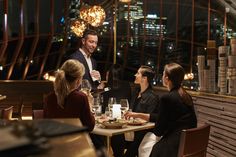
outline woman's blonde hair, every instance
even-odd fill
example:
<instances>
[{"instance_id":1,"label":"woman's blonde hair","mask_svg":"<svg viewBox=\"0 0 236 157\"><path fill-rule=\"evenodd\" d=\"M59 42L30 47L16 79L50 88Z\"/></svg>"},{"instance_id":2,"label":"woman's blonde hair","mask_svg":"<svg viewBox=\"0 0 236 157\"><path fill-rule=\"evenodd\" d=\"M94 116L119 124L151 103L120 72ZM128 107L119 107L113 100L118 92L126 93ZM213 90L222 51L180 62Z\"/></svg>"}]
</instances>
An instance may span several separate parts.
<instances>
[{"instance_id":1,"label":"woman's blonde hair","mask_svg":"<svg viewBox=\"0 0 236 157\"><path fill-rule=\"evenodd\" d=\"M70 59L66 61L65 61L63 65L61 67L56 73L56 78L54 84L54 90L57 97L57 102L60 107L64 108L64 102L66 97L71 91L72 90L77 88L77 82L78 80L82 80L82 78L85 72L84 66L78 60Z\"/></svg>"}]
</instances>

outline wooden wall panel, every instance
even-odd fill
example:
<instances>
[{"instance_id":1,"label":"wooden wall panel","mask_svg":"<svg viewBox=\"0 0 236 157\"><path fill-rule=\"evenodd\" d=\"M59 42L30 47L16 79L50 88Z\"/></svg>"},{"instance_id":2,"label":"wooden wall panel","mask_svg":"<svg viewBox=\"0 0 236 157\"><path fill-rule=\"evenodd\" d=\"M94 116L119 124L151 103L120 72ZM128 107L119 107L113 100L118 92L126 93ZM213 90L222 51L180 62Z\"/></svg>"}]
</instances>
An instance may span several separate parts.
<instances>
[{"instance_id":1,"label":"wooden wall panel","mask_svg":"<svg viewBox=\"0 0 236 157\"><path fill-rule=\"evenodd\" d=\"M194 102L197 110L198 116L198 120L201 122L205 122L211 125L211 129L208 152L211 156L219 157L224 156L231 157L236 156L236 102L234 98L216 96L204 96L194 95L194 93L192 93L195 99Z\"/></svg>"},{"instance_id":2,"label":"wooden wall panel","mask_svg":"<svg viewBox=\"0 0 236 157\"><path fill-rule=\"evenodd\" d=\"M53 91L53 86L52 82L46 81L0 81L0 94L8 96L5 100L1 101L0 102L0 109L1 109L5 107L13 105L14 107L14 111L18 110L17 109L17 105L21 102L20 101L21 96L23 99L24 108L23 113L24 116L31 116L32 112L32 105L34 104L38 105L42 105L43 101L43 97L44 95L49 93L49 92Z\"/></svg>"}]
</instances>

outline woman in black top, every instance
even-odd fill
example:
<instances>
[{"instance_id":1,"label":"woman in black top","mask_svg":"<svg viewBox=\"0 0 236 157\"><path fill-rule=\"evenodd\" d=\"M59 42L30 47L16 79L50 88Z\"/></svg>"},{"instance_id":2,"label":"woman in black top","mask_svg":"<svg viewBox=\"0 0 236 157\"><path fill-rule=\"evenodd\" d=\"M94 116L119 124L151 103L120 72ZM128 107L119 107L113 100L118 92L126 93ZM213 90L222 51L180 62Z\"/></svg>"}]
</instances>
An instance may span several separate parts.
<instances>
[{"instance_id":1,"label":"woman in black top","mask_svg":"<svg viewBox=\"0 0 236 157\"><path fill-rule=\"evenodd\" d=\"M193 128L197 126L197 121L191 96L181 87L182 82L184 78L184 70L180 65L175 63L171 63L166 65L164 69L162 80L163 80L163 85L167 87L169 92L161 97L160 100L158 115L155 127L153 132L158 136L162 136L161 140L154 145L150 157L177 157L181 132L184 128L185 129Z\"/></svg>"},{"instance_id":2,"label":"woman in black top","mask_svg":"<svg viewBox=\"0 0 236 157\"><path fill-rule=\"evenodd\" d=\"M130 107L134 113L135 112L149 113L153 112L157 105L159 100L158 96L154 91L152 87L152 82L155 75L155 72L148 66L144 66L144 65L140 67L135 75L135 79L134 83L139 85L139 88L137 88L134 95L131 100L131 105Z\"/></svg>"},{"instance_id":3,"label":"woman in black top","mask_svg":"<svg viewBox=\"0 0 236 157\"><path fill-rule=\"evenodd\" d=\"M154 112L155 109L157 109L159 98L157 94L153 91L152 84L153 79L155 75L155 72L148 66L141 66L135 75L135 79L134 83L139 85L139 87L135 93L131 100L130 107L131 108L133 112L145 113L149 113ZM113 149L114 155L116 157L120 157L124 156L129 157L135 157L138 153L138 147L144 136L148 130L144 131L139 131L135 132L134 139L132 142L127 145L127 149L125 154L123 154L124 152L125 143L124 139L124 135L114 136L112 138L111 144Z\"/></svg>"}]
</instances>

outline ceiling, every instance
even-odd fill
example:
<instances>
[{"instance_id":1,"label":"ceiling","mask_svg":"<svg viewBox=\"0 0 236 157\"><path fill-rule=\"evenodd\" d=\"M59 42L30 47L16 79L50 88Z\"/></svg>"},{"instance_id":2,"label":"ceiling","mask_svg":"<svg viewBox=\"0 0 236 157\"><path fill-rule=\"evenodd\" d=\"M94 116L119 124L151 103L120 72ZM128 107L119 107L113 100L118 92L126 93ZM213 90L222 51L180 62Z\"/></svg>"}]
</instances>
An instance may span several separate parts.
<instances>
[{"instance_id":1,"label":"ceiling","mask_svg":"<svg viewBox=\"0 0 236 157\"><path fill-rule=\"evenodd\" d=\"M230 26L235 28L236 26L236 0L210 0L211 4L211 6L215 6L212 8L217 8L217 10L225 11L225 8L229 8L229 11L227 15L228 19L227 18L228 24ZM99 4L103 6L113 5L111 4L116 0L84 0L82 1L91 5L92 4ZM205 7L209 6L208 5L208 0L195 0L195 3L197 3ZM153 6L153 3L158 3L158 1L156 0L146 0L146 2L151 3ZM166 3L172 2L173 4L173 0L161 0L164 1ZM181 4L181 1L184 3L185 3L186 0L182 0L180 1L179 1ZM188 0L186 1L190 2Z\"/></svg>"},{"instance_id":2,"label":"ceiling","mask_svg":"<svg viewBox=\"0 0 236 157\"><path fill-rule=\"evenodd\" d=\"M223 6L223 7L231 9L229 11L229 12L235 15L236 15L236 0L216 0L217 2Z\"/></svg>"},{"instance_id":3,"label":"ceiling","mask_svg":"<svg viewBox=\"0 0 236 157\"><path fill-rule=\"evenodd\" d=\"M236 0L211 0L212 3L217 3L218 6L219 4L222 10L225 8L225 9L228 8L229 8L228 17L227 15L229 24L230 25L233 27L236 27L236 21L235 23L236 19Z\"/></svg>"}]
</instances>

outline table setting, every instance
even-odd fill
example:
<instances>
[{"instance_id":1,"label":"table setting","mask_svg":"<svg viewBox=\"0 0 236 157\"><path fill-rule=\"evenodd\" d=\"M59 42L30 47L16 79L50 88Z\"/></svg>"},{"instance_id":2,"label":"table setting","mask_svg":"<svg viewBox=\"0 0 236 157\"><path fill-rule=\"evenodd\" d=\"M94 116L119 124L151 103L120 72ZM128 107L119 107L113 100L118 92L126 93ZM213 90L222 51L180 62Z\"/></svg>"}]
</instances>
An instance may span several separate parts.
<instances>
[{"instance_id":1,"label":"table setting","mask_svg":"<svg viewBox=\"0 0 236 157\"><path fill-rule=\"evenodd\" d=\"M99 128L108 129L120 129L124 128L128 126L136 126L143 125L147 123L148 122L144 120L139 118L128 118L128 120L125 116L126 113L131 111L131 109L129 109L129 103L127 99L120 99L120 103L117 103L117 101L115 97L110 97L108 101L108 106L105 110L105 113L100 116L96 115L95 114L96 124Z\"/></svg>"},{"instance_id":2,"label":"table setting","mask_svg":"<svg viewBox=\"0 0 236 157\"><path fill-rule=\"evenodd\" d=\"M109 117L105 117L107 116L103 114L102 116L98 116L94 119L96 119L96 124L99 128L108 129L120 129L124 128L128 126L138 126L143 125L147 123L148 122L144 120L139 118L122 119Z\"/></svg>"}]
</instances>

